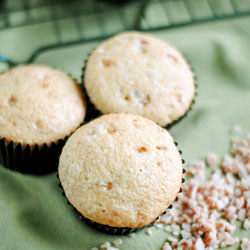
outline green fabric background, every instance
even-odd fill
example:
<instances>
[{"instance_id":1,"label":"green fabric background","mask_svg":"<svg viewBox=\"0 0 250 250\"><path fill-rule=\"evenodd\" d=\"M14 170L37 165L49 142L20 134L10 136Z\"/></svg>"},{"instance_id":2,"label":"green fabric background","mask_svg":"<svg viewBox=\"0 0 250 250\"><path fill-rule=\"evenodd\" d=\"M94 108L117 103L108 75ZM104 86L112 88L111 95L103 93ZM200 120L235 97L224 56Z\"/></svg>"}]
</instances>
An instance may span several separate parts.
<instances>
[{"instance_id":1,"label":"green fabric background","mask_svg":"<svg viewBox=\"0 0 250 250\"><path fill-rule=\"evenodd\" d=\"M205 157L206 153L212 151L221 156L229 150L230 132L233 126L237 124L241 125L244 130L250 132L250 18L242 18L228 21L222 21L152 33L168 41L183 52L197 75L198 93L195 105L185 118L170 129L170 133L179 144L179 148L183 151L183 157L186 161L185 168L191 162L196 159ZM145 230L136 233L136 237L132 239L126 236L114 236L106 235L91 228L77 218L71 207L67 204L58 187L58 181L55 173L41 177L25 175L0 167L0 250L67 250L87 250L104 242L120 238L125 242L119 249L134 250L159 250L167 239L168 234L160 229L156 229L152 236L145 235ZM98 43L90 43L64 49L60 49L45 53L38 57L36 62L56 66L80 79L81 68L87 55ZM22 48L18 47L19 38L25 35L17 28L15 33L11 30L0 33L0 46L5 53L18 59L23 59L27 54L28 48L35 42L31 39ZM250 230L246 231L241 230L238 222L237 236L250 238ZM25 33L26 37L33 32L32 28ZM52 33L47 32L47 36L53 41ZM228 249L238 249L238 244ZM36 34L42 37L40 32Z\"/></svg>"}]
</instances>

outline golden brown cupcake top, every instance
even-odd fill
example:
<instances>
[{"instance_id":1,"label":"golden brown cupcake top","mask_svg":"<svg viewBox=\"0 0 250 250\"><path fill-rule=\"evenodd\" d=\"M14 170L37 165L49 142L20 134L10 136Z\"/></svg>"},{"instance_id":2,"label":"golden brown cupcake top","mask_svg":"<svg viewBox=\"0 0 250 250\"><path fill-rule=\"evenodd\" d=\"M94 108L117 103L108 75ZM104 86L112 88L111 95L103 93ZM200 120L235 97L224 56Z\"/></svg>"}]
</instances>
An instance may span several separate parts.
<instances>
[{"instance_id":1,"label":"golden brown cupcake top","mask_svg":"<svg viewBox=\"0 0 250 250\"><path fill-rule=\"evenodd\" d=\"M71 204L85 217L98 223L115 227L126 227L135 228L144 226L155 220L171 203L175 198L180 189L182 178L182 161L179 153L170 134L150 120L139 116L130 114L109 114L101 117L79 128L69 139L66 144L60 157L59 170L59 177L66 195Z\"/></svg>"},{"instance_id":2,"label":"golden brown cupcake top","mask_svg":"<svg viewBox=\"0 0 250 250\"><path fill-rule=\"evenodd\" d=\"M16 67L0 75L0 138L4 138L8 141L19 142L23 144L41 144L45 143L49 144L53 141L64 138L76 129L84 119L86 110L84 99L79 87L76 81L61 71L46 66L36 65L28 65Z\"/></svg>"},{"instance_id":3,"label":"golden brown cupcake top","mask_svg":"<svg viewBox=\"0 0 250 250\"><path fill-rule=\"evenodd\" d=\"M194 97L194 80L193 75L188 65L182 55L174 48L164 41L149 35L133 32L118 35L104 42L93 51L88 60L86 67L84 78L84 83L88 94L92 102L98 110L105 114L121 112L137 114L148 118L162 126L170 124L185 114L190 107Z\"/></svg>"}]
</instances>

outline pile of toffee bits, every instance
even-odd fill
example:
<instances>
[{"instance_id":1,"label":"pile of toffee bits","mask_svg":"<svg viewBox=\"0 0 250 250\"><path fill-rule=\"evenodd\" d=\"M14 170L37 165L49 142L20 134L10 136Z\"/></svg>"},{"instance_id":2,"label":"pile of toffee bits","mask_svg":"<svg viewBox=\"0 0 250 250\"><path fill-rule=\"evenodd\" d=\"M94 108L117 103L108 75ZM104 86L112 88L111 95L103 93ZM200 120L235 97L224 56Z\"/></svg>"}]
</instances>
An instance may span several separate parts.
<instances>
[{"instance_id":1,"label":"pile of toffee bits","mask_svg":"<svg viewBox=\"0 0 250 250\"><path fill-rule=\"evenodd\" d=\"M162 250L176 249L181 250L187 249L202 250L204 249L209 250L230 246L240 241L231 235L236 228L232 224L237 220L241 221L243 229L250 229L250 134L245 140L233 140L231 148L231 155L226 154L222 160L220 167L213 168L217 163L217 156L212 153L207 156L206 161L196 161L186 170L186 175L191 176L190 180L184 183L182 187L183 192L178 194L178 200L173 204L173 208L167 211L165 215L161 216L154 226L164 226L166 231L171 232L175 237L169 237ZM250 250L250 241L245 237L241 242L241 249L246 250ZM212 172L210 177L206 179L206 165L211 168Z\"/></svg>"},{"instance_id":2,"label":"pile of toffee bits","mask_svg":"<svg viewBox=\"0 0 250 250\"><path fill-rule=\"evenodd\" d=\"M164 228L164 230L173 234L173 237L168 237L167 242L163 245L162 250L169 250L173 249L182 250L210 250L230 246L240 241L237 237L233 238L232 234L235 229L233 223L237 220L241 221L243 229L250 229L250 133L245 140L233 140L230 155L226 154L220 163L220 167L215 167L218 161L217 156L213 153L208 154L205 161L196 161L190 166L186 172L187 177L192 177L182 185L182 192L178 194L178 200L173 203L172 209L167 209L166 213L160 217L154 224L154 226L147 229L145 234L152 235L155 228ZM250 250L250 240L244 237L240 243L241 249L246 250ZM106 242L100 249L114 250L110 243ZM206 177L206 168L210 168L212 172L208 179ZM116 247L121 244L112 244ZM129 236L133 238L135 234Z\"/></svg>"}]
</instances>

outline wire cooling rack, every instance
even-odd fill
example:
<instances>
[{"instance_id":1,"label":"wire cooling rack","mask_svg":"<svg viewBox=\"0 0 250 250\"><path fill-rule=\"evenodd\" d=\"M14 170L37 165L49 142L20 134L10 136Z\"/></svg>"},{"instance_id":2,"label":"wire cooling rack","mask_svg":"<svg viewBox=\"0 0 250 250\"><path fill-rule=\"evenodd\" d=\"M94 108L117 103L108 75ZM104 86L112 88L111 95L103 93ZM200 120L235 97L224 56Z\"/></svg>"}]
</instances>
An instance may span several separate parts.
<instances>
[{"instance_id":1,"label":"wire cooling rack","mask_svg":"<svg viewBox=\"0 0 250 250\"><path fill-rule=\"evenodd\" d=\"M73 0L75 1L63 0L0 0L0 38L3 30L11 29L38 24L49 24L54 33L55 37L54 41L45 43L31 51L28 59L24 63L32 63L38 55L48 50L81 43L99 40L109 37L118 32L128 30L149 31L174 28L182 26L237 17L250 15L250 0L140 0L121 1L95 0ZM17 62L10 60L7 56L1 55L1 48L0 50L0 61L4 62L12 66L18 64ZM65 36L65 29L71 30L71 35Z\"/></svg>"}]
</instances>

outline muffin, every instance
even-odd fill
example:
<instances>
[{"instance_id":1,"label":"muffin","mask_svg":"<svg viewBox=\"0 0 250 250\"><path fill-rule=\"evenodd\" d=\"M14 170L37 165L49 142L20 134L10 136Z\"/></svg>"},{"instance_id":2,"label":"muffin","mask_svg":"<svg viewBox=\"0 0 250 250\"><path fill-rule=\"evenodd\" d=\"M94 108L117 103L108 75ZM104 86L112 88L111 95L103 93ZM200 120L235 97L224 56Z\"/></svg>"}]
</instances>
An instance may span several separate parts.
<instances>
[{"instance_id":1,"label":"muffin","mask_svg":"<svg viewBox=\"0 0 250 250\"><path fill-rule=\"evenodd\" d=\"M56 169L59 155L66 137L76 130L84 120L86 109L83 95L76 81L61 71L46 66L38 65L27 65L14 68L0 75L0 163L11 169L16 169L24 172L39 173L45 173Z\"/></svg>"},{"instance_id":2,"label":"muffin","mask_svg":"<svg viewBox=\"0 0 250 250\"><path fill-rule=\"evenodd\" d=\"M164 212L175 199L182 183L182 160L171 135L164 129L160 127L150 120L134 114L111 114L102 116L79 128L68 140L63 149L59 162L59 177L62 187L69 202L82 216L90 221L100 229L110 233L128 233L132 230L146 226L155 220L160 214Z\"/></svg>"},{"instance_id":3,"label":"muffin","mask_svg":"<svg viewBox=\"0 0 250 250\"><path fill-rule=\"evenodd\" d=\"M189 109L193 101L195 92L195 87L193 74L189 66L181 54L174 48L165 42L149 35L133 32L118 35L104 42L93 51L87 61L85 69L83 73L83 80L87 95L97 110L104 114L113 113L131 113L140 115L150 119L164 127L181 118Z\"/></svg>"}]
</instances>

